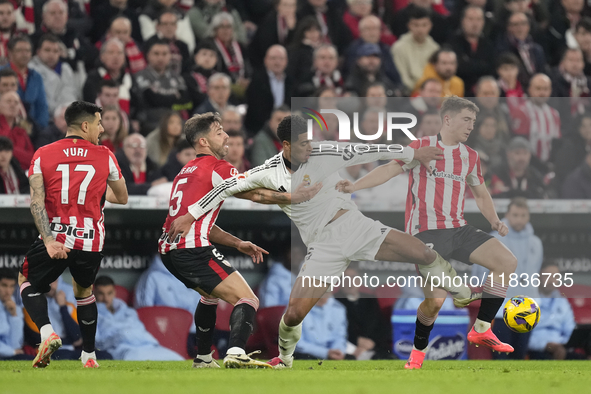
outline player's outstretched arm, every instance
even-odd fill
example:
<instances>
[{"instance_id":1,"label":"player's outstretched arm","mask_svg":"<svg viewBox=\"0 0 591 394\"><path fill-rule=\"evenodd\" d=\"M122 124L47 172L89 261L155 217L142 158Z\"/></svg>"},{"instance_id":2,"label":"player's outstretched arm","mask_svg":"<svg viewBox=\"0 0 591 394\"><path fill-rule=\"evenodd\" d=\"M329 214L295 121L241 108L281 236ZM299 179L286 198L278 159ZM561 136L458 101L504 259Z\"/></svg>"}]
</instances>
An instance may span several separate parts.
<instances>
[{"instance_id":1,"label":"player's outstretched arm","mask_svg":"<svg viewBox=\"0 0 591 394\"><path fill-rule=\"evenodd\" d=\"M108 181L108 185L107 189L106 200L111 203L125 205L128 200L128 193L125 180L122 176L119 180L115 181Z\"/></svg>"},{"instance_id":2,"label":"player's outstretched arm","mask_svg":"<svg viewBox=\"0 0 591 394\"><path fill-rule=\"evenodd\" d=\"M478 207L481 212L489 222L491 224L492 230L497 231L503 238L508 232L508 228L498 217L492 198L485 184L481 183L480 185L470 187Z\"/></svg>"},{"instance_id":3,"label":"player's outstretched arm","mask_svg":"<svg viewBox=\"0 0 591 394\"><path fill-rule=\"evenodd\" d=\"M45 192L43 178L42 174L34 174L29 177L31 200L30 209L36 226L43 240L49 255L52 259L67 259L67 254L70 250L60 243L55 240L52 233L45 205Z\"/></svg>"},{"instance_id":4,"label":"player's outstretched arm","mask_svg":"<svg viewBox=\"0 0 591 394\"><path fill-rule=\"evenodd\" d=\"M252 200L251 201L263 204L279 204L283 205L290 204L298 204L312 199L322 188L322 183L318 182L312 185L305 181L299 184L293 193L278 192L273 190L262 188L256 189L246 192L235 194L235 197Z\"/></svg>"},{"instance_id":5,"label":"player's outstretched arm","mask_svg":"<svg viewBox=\"0 0 591 394\"><path fill-rule=\"evenodd\" d=\"M354 183L348 180L342 180L337 183L335 187L338 191L345 193L352 193L359 190L370 188L383 184L392 178L404 172L400 164L393 160L386 164L379 166Z\"/></svg>"},{"instance_id":6,"label":"player's outstretched arm","mask_svg":"<svg viewBox=\"0 0 591 394\"><path fill-rule=\"evenodd\" d=\"M253 260L253 262L257 264L263 261L263 254L269 254L269 252L258 246L250 242L242 240L224 231L215 224L210 231L209 238L211 242L216 243L235 248L241 252L250 256Z\"/></svg>"}]
</instances>

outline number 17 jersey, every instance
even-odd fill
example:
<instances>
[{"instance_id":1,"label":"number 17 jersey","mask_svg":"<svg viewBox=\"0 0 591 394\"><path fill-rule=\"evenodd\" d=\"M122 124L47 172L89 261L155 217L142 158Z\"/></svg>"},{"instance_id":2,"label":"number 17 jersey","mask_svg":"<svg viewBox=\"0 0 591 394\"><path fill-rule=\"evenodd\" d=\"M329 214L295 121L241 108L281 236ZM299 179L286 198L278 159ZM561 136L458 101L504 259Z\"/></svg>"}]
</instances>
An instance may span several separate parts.
<instances>
[{"instance_id":1,"label":"number 17 jersey","mask_svg":"<svg viewBox=\"0 0 591 394\"><path fill-rule=\"evenodd\" d=\"M107 181L115 181L122 178L121 172L115 157L107 147L95 145L81 138L66 137L66 138L40 148L35 153L30 166L29 175L42 174L45 192L45 205L54 238L70 249L94 252L102 252L105 236L103 211Z\"/></svg>"},{"instance_id":2,"label":"number 17 jersey","mask_svg":"<svg viewBox=\"0 0 591 394\"><path fill-rule=\"evenodd\" d=\"M188 207L195 203L226 179L238 174L237 169L229 163L209 155L199 155L197 158L187 163L175 178L173 184L169 205L169 212L163 227L163 234L159 241L159 252L165 254L174 249L205 247L211 245L209 241L209 232L215 223L223 202L221 202L208 212L193 222L188 233L183 237L178 237L174 240L168 239L168 234L172 221L188 213Z\"/></svg>"}]
</instances>

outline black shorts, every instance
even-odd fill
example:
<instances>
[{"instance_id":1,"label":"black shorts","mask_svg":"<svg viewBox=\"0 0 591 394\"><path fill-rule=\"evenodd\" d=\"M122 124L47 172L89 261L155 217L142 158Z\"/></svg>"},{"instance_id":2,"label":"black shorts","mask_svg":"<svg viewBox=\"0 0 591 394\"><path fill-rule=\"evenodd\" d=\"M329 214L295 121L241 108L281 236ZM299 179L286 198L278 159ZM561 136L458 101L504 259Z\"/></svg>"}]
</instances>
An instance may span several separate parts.
<instances>
[{"instance_id":1,"label":"black shorts","mask_svg":"<svg viewBox=\"0 0 591 394\"><path fill-rule=\"evenodd\" d=\"M472 252L480 246L494 237L489 234L470 225L467 225L462 227L450 229L429 230L418 233L414 236L419 239L442 256L445 260L454 259L462 262L466 264L472 264L469 259Z\"/></svg>"},{"instance_id":2,"label":"black shorts","mask_svg":"<svg viewBox=\"0 0 591 394\"><path fill-rule=\"evenodd\" d=\"M224 257L213 245L205 247L173 250L165 254L161 254L162 261L168 270L188 288L199 288L209 294L224 280L231 274L236 271L224 258Z\"/></svg>"},{"instance_id":3,"label":"black shorts","mask_svg":"<svg viewBox=\"0 0 591 394\"><path fill-rule=\"evenodd\" d=\"M20 267L20 273L26 277L36 291L44 293L50 291L50 284L56 280L68 267L72 276L78 285L85 288L90 287L95 281L103 256L102 252L91 252L72 249L68 254L68 259L51 259L43 242L41 239L37 239L28 251Z\"/></svg>"}]
</instances>

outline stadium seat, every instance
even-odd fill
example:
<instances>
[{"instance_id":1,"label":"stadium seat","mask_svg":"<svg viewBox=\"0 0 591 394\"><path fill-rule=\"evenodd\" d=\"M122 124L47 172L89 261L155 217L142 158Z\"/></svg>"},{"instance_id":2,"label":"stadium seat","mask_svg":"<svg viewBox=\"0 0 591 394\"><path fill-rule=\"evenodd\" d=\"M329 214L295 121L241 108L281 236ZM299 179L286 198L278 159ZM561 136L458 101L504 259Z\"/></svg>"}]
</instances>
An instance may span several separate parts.
<instances>
[{"instance_id":1,"label":"stadium seat","mask_svg":"<svg viewBox=\"0 0 591 394\"><path fill-rule=\"evenodd\" d=\"M284 312L285 312L286 306L276 306L272 307L259 309L256 316L256 320L258 327L262 334L269 359L279 355L277 346L279 323Z\"/></svg>"},{"instance_id":2,"label":"stadium seat","mask_svg":"<svg viewBox=\"0 0 591 394\"><path fill-rule=\"evenodd\" d=\"M116 297L124 301L127 305L132 306L133 300L133 294L128 289L124 287L119 285L115 285L116 295Z\"/></svg>"},{"instance_id":3,"label":"stadium seat","mask_svg":"<svg viewBox=\"0 0 591 394\"><path fill-rule=\"evenodd\" d=\"M186 359L190 358L187 352L187 340L194 315L183 309L160 306L154 307L145 307L137 309L138 316L145 326L148 331L156 338L161 345L174 351L181 355Z\"/></svg>"},{"instance_id":4,"label":"stadium seat","mask_svg":"<svg viewBox=\"0 0 591 394\"><path fill-rule=\"evenodd\" d=\"M560 293L567 297L573 311L575 322L580 325L586 325L591 324L591 286L583 285L572 285L574 286L560 288Z\"/></svg>"}]
</instances>

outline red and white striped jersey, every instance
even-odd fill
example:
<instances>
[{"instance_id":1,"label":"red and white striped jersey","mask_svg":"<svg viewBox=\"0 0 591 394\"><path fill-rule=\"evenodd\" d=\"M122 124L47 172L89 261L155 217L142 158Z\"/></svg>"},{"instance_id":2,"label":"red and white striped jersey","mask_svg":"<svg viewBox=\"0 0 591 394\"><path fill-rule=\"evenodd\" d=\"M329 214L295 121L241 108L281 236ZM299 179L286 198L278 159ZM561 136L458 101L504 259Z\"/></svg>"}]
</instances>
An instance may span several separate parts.
<instances>
[{"instance_id":1,"label":"red and white striped jersey","mask_svg":"<svg viewBox=\"0 0 591 394\"><path fill-rule=\"evenodd\" d=\"M428 146L436 146L444 151L444 159L431 162L432 175L428 174L426 169L415 160L408 164L398 161L405 168L410 170L409 185L406 203L405 224L405 231L413 235L428 230L458 228L468 224L464 218L464 206L466 185L477 186L484 182L481 171L478 153L469 147L461 143L456 146L451 147L443 145L435 136L429 136L414 141L408 146L415 149Z\"/></svg>"},{"instance_id":2,"label":"red and white striped jersey","mask_svg":"<svg viewBox=\"0 0 591 394\"><path fill-rule=\"evenodd\" d=\"M532 152L542 161L548 161L550 157L553 139L561 138L561 127L560 116L557 110L545 103L542 105L535 105L529 99L522 101L508 101L512 123L512 127L515 134L523 136L529 140Z\"/></svg>"},{"instance_id":3,"label":"red and white striped jersey","mask_svg":"<svg viewBox=\"0 0 591 394\"><path fill-rule=\"evenodd\" d=\"M169 212L163 227L163 233L159 241L159 252L164 254L175 249L204 247L211 245L209 241L209 233L215 222L223 202L221 202L208 212L193 222L189 231L185 237L178 237L174 240L168 240L168 232L172 223L175 219L184 215L188 212L188 207L194 204L224 180L238 174L237 169L225 160L220 160L210 155L199 155L197 158L187 163L175 178L173 184L169 205Z\"/></svg>"},{"instance_id":4,"label":"red and white striped jersey","mask_svg":"<svg viewBox=\"0 0 591 394\"><path fill-rule=\"evenodd\" d=\"M54 143L38 148L32 160L28 175L42 174L45 188L45 205L53 234L56 240L71 249L96 252L102 251L105 237L103 209L106 195L107 181L115 181L123 178L116 158L107 147L95 145L81 138L67 137Z\"/></svg>"}]
</instances>

